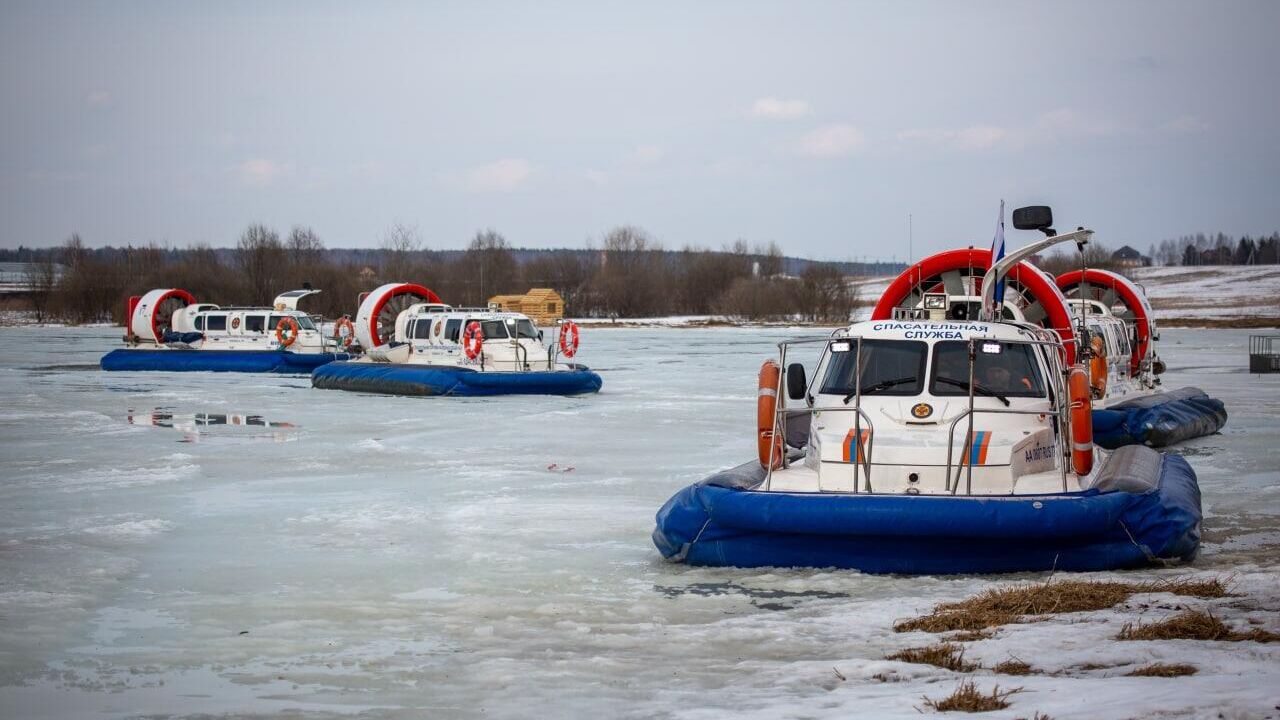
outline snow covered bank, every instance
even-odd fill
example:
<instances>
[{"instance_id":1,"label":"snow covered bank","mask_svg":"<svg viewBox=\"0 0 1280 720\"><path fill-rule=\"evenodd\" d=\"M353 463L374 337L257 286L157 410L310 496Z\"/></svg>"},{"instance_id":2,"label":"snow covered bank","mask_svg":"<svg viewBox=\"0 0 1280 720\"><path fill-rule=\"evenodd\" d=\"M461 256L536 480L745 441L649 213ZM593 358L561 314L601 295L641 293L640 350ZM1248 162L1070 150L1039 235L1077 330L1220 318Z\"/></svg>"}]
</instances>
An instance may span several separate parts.
<instances>
[{"instance_id":1,"label":"snow covered bank","mask_svg":"<svg viewBox=\"0 0 1280 720\"><path fill-rule=\"evenodd\" d=\"M1143 286L1157 314L1158 321L1165 327L1237 322L1262 327L1280 327L1280 276L1280 266L1219 266L1139 268L1132 272L1133 279Z\"/></svg>"}]
</instances>

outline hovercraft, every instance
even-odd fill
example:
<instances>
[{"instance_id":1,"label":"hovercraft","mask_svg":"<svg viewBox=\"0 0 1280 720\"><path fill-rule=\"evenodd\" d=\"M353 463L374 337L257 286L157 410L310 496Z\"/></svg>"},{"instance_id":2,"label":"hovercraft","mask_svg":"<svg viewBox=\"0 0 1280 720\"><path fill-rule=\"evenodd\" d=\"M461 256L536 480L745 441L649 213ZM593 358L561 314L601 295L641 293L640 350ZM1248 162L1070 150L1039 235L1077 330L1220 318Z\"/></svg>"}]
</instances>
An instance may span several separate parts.
<instances>
[{"instance_id":1,"label":"hovercraft","mask_svg":"<svg viewBox=\"0 0 1280 720\"><path fill-rule=\"evenodd\" d=\"M757 421L758 460L712 476L677 493L659 510L652 540L666 559L697 565L839 567L875 573L937 574L1059 570L1094 571L1193 559L1199 547L1201 508L1196 475L1184 459L1135 445L1108 454L1094 446L1087 353L1077 361L1076 330L1055 281L1023 259L1061 242L1088 243L1092 230L1054 236L1047 206L1016 210L1014 227L1044 230L1046 238L1008 255L988 271L991 252L973 249L940 253L912 266L890 286L869 321L854 323L827 336L779 343L779 359L766 361L760 373ZM793 358L799 348L819 351L813 381ZM994 301L998 281L1006 282L1003 302Z\"/></svg>"},{"instance_id":2,"label":"hovercraft","mask_svg":"<svg viewBox=\"0 0 1280 720\"><path fill-rule=\"evenodd\" d=\"M488 396L514 394L575 395L598 392L603 379L584 365L560 361L576 356L581 333L574 322L561 323L548 346L543 347L544 335L526 315L489 308L455 308L441 302L434 292L422 287L421 302L389 304L385 294L394 286L382 286L363 299L355 321L356 339L366 350L364 356L356 360L331 363L317 368L312 374L313 387L410 396Z\"/></svg>"},{"instance_id":3,"label":"hovercraft","mask_svg":"<svg viewBox=\"0 0 1280 720\"><path fill-rule=\"evenodd\" d=\"M1141 287L1123 276L1106 270L1088 268L1063 274L1056 279L1077 322L1087 329L1091 353L1090 372L1095 404L1093 421L1095 442L1108 449L1135 443L1161 447L1220 431L1227 419L1225 404L1198 388L1189 387L1168 391L1162 389L1160 376L1166 368L1156 351L1159 334L1153 310Z\"/></svg>"},{"instance_id":4,"label":"hovercraft","mask_svg":"<svg viewBox=\"0 0 1280 720\"><path fill-rule=\"evenodd\" d=\"M197 302L193 294L181 289L155 289L129 299L126 317L125 348L110 351L99 362L104 371L196 371L304 374L323 364L350 357L341 338L326 339L312 317L297 309L298 301L319 291L308 288L281 293L270 307L227 307Z\"/></svg>"}]
</instances>

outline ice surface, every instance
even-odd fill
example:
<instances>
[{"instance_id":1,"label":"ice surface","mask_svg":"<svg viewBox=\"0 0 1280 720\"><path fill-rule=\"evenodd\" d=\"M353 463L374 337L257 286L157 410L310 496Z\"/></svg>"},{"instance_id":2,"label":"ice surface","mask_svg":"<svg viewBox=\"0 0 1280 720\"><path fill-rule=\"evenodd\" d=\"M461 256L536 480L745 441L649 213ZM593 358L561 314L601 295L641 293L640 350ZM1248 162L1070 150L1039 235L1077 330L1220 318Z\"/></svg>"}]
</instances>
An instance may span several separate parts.
<instances>
[{"instance_id":1,"label":"ice surface","mask_svg":"<svg viewBox=\"0 0 1280 720\"><path fill-rule=\"evenodd\" d=\"M103 718L149 716L782 718L787 717L918 717L923 698L948 695L961 676L937 668L886 661L885 654L936 638L890 631L893 621L1015 578L877 577L830 571L701 569L663 563L649 541L655 511L680 486L752 457L756 370L778 339L812 329L584 329L582 358L606 379L599 396L474 399L397 398L312 390L306 377L99 372L95 362L118 341L116 329L0 328L0 718ZM1207 607L1231 624L1280 628L1280 376L1248 375L1245 331L1165 330L1161 349L1168 386L1197 385L1226 402L1231 417L1223 432L1180 447L1200 475L1207 515L1204 554L1191 568L1124 573L1124 578L1233 575L1240 597L1207 601L1144 595L1123 608L1008 627L970 647L967 659L990 665L1012 656L1059 675L1013 678L978 672L979 687L1023 687L1010 709L986 717L1119 718L1150 715L1259 717L1280 701L1280 647L1255 643L1121 642L1111 640L1124 622L1162 618L1178 606ZM1193 663L1200 674L1178 679L1121 677L1135 666L1155 661Z\"/></svg>"}]
</instances>

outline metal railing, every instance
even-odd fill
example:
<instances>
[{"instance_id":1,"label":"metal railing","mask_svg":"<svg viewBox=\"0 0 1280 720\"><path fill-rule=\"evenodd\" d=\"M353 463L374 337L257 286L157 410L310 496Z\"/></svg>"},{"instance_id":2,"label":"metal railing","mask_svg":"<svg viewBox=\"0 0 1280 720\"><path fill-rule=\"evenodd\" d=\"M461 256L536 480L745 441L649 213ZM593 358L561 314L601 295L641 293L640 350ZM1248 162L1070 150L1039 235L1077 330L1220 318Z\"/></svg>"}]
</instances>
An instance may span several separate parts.
<instances>
[{"instance_id":1,"label":"metal railing","mask_svg":"<svg viewBox=\"0 0 1280 720\"><path fill-rule=\"evenodd\" d=\"M823 412L856 412L852 440L857 448L852 454L856 467L854 488L857 493L856 471L862 470L864 492L873 493L871 481L871 458L875 439L874 424L861 406L861 375L857 370L861 365L862 337L842 335L843 329L838 329L826 337L802 338L778 343L780 368L778 386L774 387L776 402L773 423L773 438L781 438L783 467L789 466L786 450L785 418L787 413L786 400L790 399L788 393L784 394L783 389L786 384L787 352L791 345L825 343L818 362L818 368L830 352L831 343L847 341L856 343L854 403L852 407L818 408L806 407L811 415L810 437L812 438L812 418ZM768 467L764 486L766 491L770 489L774 469L772 461ZM818 379L815 371L815 377L805 388L806 398L810 396L813 385ZM863 444L862 424L865 420L868 432L865 448ZM819 493L823 491L819 474Z\"/></svg>"},{"instance_id":2,"label":"metal railing","mask_svg":"<svg viewBox=\"0 0 1280 720\"><path fill-rule=\"evenodd\" d=\"M1065 343L1057 333L1039 327L1023 327L1034 339L1006 339L991 337L968 338L968 407L953 419L949 425L944 490L953 495L957 494L962 471L965 475L966 495L971 495L973 463L962 458L958 465L954 464L955 430L960 421L967 419L966 448L973 442L974 417L978 414L1035 415L1054 419L1057 425L1054 447L1064 492L1068 490L1068 470L1070 459L1070 403L1066 385ZM1045 347L1050 351L1044 354L1049 407L1036 409L985 408L975 407L974 369L977 343L998 342L1005 346L1017 344ZM831 352L831 343L847 341L855 344L853 407L806 407L811 414L810 439L812 444L813 422L822 412L856 412L852 440L856 448L851 456L863 480L862 492L874 493L871 477L872 454L875 436L874 423L861 406L861 357L863 336L846 336L842 328L828 336L797 339L778 343L780 369L778 386L774 388L776 399L773 427L774 438L781 438L783 450L782 468L788 467L785 432L788 394L784 395L788 350L794 345L824 343L813 378L806 384L805 397L810 398L824 361ZM765 492L770 489L774 470L773 463L769 463L764 486ZM865 419L868 434L864 449L862 423ZM819 472L818 491L823 491ZM855 481L854 493L860 492Z\"/></svg>"},{"instance_id":3,"label":"metal railing","mask_svg":"<svg viewBox=\"0 0 1280 720\"><path fill-rule=\"evenodd\" d=\"M1067 451L1066 438L1070 436L1069 402L1062 402L1066 397L1064 383L1065 375L1059 353L1053 352L1044 354L1050 366L1046 375L1052 387L1048 388L1050 405L1049 410L1012 410L1008 408L974 408L975 393L974 372L976 356L975 346L980 342L998 342L1004 345L1020 345L1043 346L1059 350L1063 347L1061 339L1045 330L1045 336L1035 340L1004 340L992 337L970 338L968 342L968 408L953 420L948 435L948 456L946 470L946 490L954 495L958 489L960 469L966 469L966 495L971 494L973 462L962 462L957 471L954 484L951 479L951 468L953 455L955 426L961 419L968 418L966 438L966 448L973 442L974 416L979 413L1000 414L1015 414L1056 415L1062 429L1057 435L1055 442L1062 478L1064 493L1067 489L1066 462L1070 455Z\"/></svg>"},{"instance_id":4,"label":"metal railing","mask_svg":"<svg viewBox=\"0 0 1280 720\"><path fill-rule=\"evenodd\" d=\"M1280 372L1280 336L1254 335L1249 337L1249 373L1275 373Z\"/></svg>"}]
</instances>

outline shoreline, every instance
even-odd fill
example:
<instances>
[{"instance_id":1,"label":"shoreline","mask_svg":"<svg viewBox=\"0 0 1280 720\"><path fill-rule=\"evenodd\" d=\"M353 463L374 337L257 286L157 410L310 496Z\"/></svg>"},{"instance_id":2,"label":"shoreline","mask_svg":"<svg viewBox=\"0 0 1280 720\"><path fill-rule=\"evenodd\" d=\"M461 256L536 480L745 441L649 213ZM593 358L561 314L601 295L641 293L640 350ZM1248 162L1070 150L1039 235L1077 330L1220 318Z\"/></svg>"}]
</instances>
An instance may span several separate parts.
<instances>
[{"instance_id":1,"label":"shoreline","mask_svg":"<svg viewBox=\"0 0 1280 720\"><path fill-rule=\"evenodd\" d=\"M679 318L641 318L612 320L591 318L573 319L582 329L601 330L640 329L670 329L685 330L708 329L835 328L841 326L830 322L788 321L736 321L720 318L683 319ZM1161 317L1157 315L1156 319L1159 327L1169 329L1280 329L1280 317L1228 317L1196 316ZM101 323L36 322L17 318L0 316L0 328L123 328L119 325Z\"/></svg>"}]
</instances>

